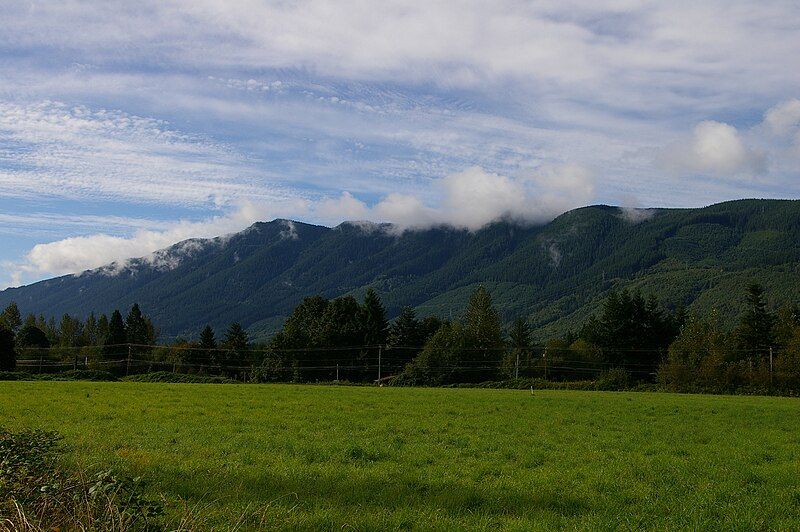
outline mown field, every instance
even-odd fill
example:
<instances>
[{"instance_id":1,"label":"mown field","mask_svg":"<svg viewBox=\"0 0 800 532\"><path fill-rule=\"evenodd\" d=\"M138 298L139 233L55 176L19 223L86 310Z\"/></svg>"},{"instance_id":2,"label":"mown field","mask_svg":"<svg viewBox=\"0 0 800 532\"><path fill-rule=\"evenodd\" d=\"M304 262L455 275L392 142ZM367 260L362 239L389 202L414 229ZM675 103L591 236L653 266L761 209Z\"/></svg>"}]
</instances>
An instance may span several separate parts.
<instances>
[{"instance_id":1,"label":"mown field","mask_svg":"<svg viewBox=\"0 0 800 532\"><path fill-rule=\"evenodd\" d=\"M188 524L199 529L226 529L237 523L243 529L266 528L383 530L390 529L621 529L786 530L800 528L800 400L787 398L701 396L637 393L487 390L301 386L54 382L1 382L0 387L0 426L58 429L69 447L68 459L87 469L113 468L147 478L150 493L164 495L171 517L189 515Z\"/></svg>"}]
</instances>

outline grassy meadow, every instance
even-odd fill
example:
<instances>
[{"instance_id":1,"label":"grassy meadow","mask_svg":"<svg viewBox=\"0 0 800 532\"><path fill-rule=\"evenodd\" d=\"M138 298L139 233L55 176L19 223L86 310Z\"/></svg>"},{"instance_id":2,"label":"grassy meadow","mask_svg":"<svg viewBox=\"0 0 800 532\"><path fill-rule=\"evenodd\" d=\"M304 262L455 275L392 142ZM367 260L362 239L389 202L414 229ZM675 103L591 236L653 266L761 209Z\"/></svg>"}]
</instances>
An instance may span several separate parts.
<instances>
[{"instance_id":1,"label":"grassy meadow","mask_svg":"<svg viewBox=\"0 0 800 532\"><path fill-rule=\"evenodd\" d=\"M442 389L261 385L227 385L63 382L1 382L0 387L0 424L12 429L26 427L58 430L65 438L68 459L94 471L110 467L146 478L149 492L165 497L171 525L198 529L265 528L386 530L391 529L629 529L784 530L800 528L800 400L791 398L703 396L635 393Z\"/></svg>"}]
</instances>

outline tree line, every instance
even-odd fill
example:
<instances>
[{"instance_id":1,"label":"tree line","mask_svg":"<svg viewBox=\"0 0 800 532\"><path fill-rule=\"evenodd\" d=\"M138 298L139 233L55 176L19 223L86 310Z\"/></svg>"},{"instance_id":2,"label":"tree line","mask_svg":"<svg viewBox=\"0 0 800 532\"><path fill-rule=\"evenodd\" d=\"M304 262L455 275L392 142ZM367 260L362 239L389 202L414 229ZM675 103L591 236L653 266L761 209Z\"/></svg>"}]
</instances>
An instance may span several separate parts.
<instances>
[{"instance_id":1,"label":"tree line","mask_svg":"<svg viewBox=\"0 0 800 532\"><path fill-rule=\"evenodd\" d=\"M800 310L797 305L785 306L775 311L768 310L762 286L752 283L742 297L743 309L737 326L727 331L714 316L688 315L682 308L667 309L656 297L626 290L610 291L598 312L573 333L536 343L527 320L518 318L505 328L489 293L482 285L473 292L460 319L444 319L433 316L419 318L413 308L405 307L391 323L378 294L370 287L360 303L353 295L330 299L319 296L307 297L293 309L280 330L264 344L252 344L241 324L231 323L220 340L207 324L194 342L180 338L153 348L159 333L135 303L125 319L118 310L109 317L91 315L84 321L65 315L59 322L29 315L24 321L13 303L0 314L0 369L14 368L9 353L32 348L71 348L69 357L76 352L90 355L94 361L127 355L141 362L159 363L175 371L216 374L256 382L288 382L331 381L372 382L380 379L408 385L444 385L520 379L546 379L552 381L586 381L604 379L616 387L627 387L640 383L657 384L672 390L725 391L749 387L785 390L800 390Z\"/></svg>"}]
</instances>

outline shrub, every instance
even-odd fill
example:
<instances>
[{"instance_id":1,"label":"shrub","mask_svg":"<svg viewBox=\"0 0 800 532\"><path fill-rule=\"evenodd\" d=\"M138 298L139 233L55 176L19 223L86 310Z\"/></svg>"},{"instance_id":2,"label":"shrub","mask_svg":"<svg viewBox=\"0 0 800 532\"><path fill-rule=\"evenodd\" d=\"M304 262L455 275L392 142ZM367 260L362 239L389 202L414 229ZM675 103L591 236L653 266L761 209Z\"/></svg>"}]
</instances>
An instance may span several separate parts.
<instances>
[{"instance_id":1,"label":"shrub","mask_svg":"<svg viewBox=\"0 0 800 532\"><path fill-rule=\"evenodd\" d=\"M59 459L63 449L60 436L54 432L38 430L11 432L0 427L0 522L12 530L160 530L158 519L163 513L162 505L146 498L143 493L141 480L116 475L107 470L93 476L65 469Z\"/></svg>"},{"instance_id":2,"label":"shrub","mask_svg":"<svg viewBox=\"0 0 800 532\"><path fill-rule=\"evenodd\" d=\"M610 391L623 390L630 388L632 383L630 373L623 368L617 367L609 370L601 374L597 381L597 389Z\"/></svg>"},{"instance_id":3,"label":"shrub","mask_svg":"<svg viewBox=\"0 0 800 532\"><path fill-rule=\"evenodd\" d=\"M136 382L150 382L173 383L201 383L222 384L237 383L238 381L219 376L215 376L196 374L185 374L162 371L156 372L133 375L121 378L123 381Z\"/></svg>"}]
</instances>

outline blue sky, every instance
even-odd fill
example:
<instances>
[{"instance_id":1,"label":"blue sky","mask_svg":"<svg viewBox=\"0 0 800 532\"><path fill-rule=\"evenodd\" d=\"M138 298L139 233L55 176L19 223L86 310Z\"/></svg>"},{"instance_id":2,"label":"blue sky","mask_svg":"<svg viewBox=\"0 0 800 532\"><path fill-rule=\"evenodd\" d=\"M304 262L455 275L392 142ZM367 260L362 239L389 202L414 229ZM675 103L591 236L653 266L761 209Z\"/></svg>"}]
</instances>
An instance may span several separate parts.
<instances>
[{"instance_id":1,"label":"blue sky","mask_svg":"<svg viewBox=\"0 0 800 532\"><path fill-rule=\"evenodd\" d=\"M388 221L408 230L443 223L473 229L500 217L536 224L585 203L610 203L629 207L696 206L742 197L800 197L800 6L794 1L643 2L630 0L461 2L457 1L224 2L219 0L114 2L0 0L4 28L0 32L0 288L146 254L185 238L212 236L242 229L254 221L280 217L329 224L349 219Z\"/></svg>"}]
</instances>

